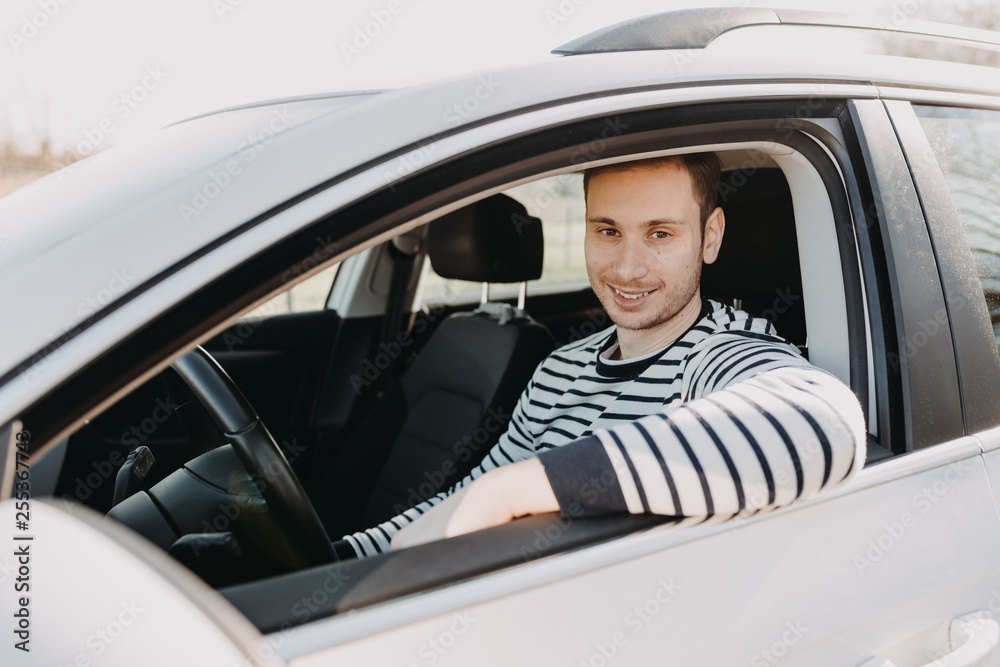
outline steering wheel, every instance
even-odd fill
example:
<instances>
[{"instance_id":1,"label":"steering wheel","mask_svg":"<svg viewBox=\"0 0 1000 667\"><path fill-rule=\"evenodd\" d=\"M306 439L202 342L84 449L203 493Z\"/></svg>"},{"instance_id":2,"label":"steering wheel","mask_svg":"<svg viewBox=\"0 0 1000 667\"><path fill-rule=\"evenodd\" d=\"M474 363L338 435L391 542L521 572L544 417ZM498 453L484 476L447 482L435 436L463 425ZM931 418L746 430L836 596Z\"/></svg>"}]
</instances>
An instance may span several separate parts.
<instances>
[{"instance_id":1,"label":"steering wheel","mask_svg":"<svg viewBox=\"0 0 1000 667\"><path fill-rule=\"evenodd\" d=\"M284 535L292 552L298 555L299 566L303 568L327 564L338 560L324 527L307 495L275 440L237 386L214 358L199 346L171 365L204 408L218 429L229 442L278 521L285 528Z\"/></svg>"}]
</instances>

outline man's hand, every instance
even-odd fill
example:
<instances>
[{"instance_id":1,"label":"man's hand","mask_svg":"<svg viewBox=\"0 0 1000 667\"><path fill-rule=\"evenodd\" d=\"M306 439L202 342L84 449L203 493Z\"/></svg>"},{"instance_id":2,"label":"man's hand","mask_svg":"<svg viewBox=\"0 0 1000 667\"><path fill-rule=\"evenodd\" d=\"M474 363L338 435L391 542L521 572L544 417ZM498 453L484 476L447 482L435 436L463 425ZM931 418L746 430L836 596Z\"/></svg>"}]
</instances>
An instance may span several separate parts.
<instances>
[{"instance_id":1,"label":"man's hand","mask_svg":"<svg viewBox=\"0 0 1000 667\"><path fill-rule=\"evenodd\" d=\"M535 457L490 471L433 507L416 521L400 530L391 541L391 549L398 549L501 525L521 516L558 511L559 506L540 461Z\"/></svg>"}]
</instances>

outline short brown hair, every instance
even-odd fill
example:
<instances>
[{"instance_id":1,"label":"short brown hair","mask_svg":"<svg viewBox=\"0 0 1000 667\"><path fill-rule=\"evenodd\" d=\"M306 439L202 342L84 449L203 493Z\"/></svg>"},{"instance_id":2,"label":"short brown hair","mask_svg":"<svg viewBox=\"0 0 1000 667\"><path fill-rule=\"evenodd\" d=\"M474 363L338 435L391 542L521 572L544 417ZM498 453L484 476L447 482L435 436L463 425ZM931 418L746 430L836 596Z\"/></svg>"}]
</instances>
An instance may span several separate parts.
<instances>
[{"instance_id":1,"label":"short brown hair","mask_svg":"<svg viewBox=\"0 0 1000 667\"><path fill-rule=\"evenodd\" d=\"M717 196L722 167L720 158L713 152L696 153L664 156L598 166L585 170L583 181L585 200L587 195L590 178L602 173L645 168L655 169L671 166L683 169L691 176L695 198L700 208L702 233L709 216L717 205Z\"/></svg>"}]
</instances>

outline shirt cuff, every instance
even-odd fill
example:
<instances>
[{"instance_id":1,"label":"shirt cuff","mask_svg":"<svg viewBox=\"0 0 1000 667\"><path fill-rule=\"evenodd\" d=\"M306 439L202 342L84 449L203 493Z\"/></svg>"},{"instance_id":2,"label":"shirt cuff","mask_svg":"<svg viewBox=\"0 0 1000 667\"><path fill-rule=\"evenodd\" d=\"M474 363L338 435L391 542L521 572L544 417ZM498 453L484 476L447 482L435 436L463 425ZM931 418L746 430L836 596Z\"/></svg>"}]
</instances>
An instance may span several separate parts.
<instances>
[{"instance_id":1,"label":"shirt cuff","mask_svg":"<svg viewBox=\"0 0 1000 667\"><path fill-rule=\"evenodd\" d=\"M627 505L610 460L603 444L597 436L589 436L558 448L545 451L538 455L558 503L563 516L584 516L628 512Z\"/></svg>"},{"instance_id":2,"label":"shirt cuff","mask_svg":"<svg viewBox=\"0 0 1000 667\"><path fill-rule=\"evenodd\" d=\"M345 539L341 539L332 542L333 548L336 555L340 561L350 560L358 558L362 556L362 554L358 554L355 549L349 541Z\"/></svg>"}]
</instances>

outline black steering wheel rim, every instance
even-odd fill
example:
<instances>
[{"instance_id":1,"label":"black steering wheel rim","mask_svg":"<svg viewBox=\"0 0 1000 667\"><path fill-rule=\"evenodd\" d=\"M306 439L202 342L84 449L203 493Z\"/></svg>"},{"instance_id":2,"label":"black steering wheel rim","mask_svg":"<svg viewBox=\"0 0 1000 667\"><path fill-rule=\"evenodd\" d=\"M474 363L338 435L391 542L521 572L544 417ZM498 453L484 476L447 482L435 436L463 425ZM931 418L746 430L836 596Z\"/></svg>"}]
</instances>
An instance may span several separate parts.
<instances>
[{"instance_id":1,"label":"black steering wheel rim","mask_svg":"<svg viewBox=\"0 0 1000 667\"><path fill-rule=\"evenodd\" d=\"M320 519L306 493L277 443L231 378L212 356L198 345L192 351L175 361L172 366L204 408L218 429L230 443L269 507L283 527L288 528L284 533L296 562L292 564L302 569L338 561L332 544Z\"/></svg>"}]
</instances>

